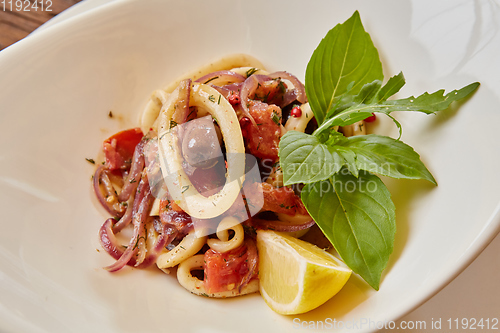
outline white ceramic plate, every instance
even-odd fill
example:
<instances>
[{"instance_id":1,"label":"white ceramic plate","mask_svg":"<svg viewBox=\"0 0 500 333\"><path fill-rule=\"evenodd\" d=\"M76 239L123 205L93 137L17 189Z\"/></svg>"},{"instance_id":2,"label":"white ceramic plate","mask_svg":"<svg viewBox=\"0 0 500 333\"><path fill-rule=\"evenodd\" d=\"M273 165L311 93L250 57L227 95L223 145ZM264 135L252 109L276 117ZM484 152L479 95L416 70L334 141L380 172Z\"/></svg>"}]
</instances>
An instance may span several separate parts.
<instances>
[{"instance_id":1,"label":"white ceramic plate","mask_svg":"<svg viewBox=\"0 0 500 333\"><path fill-rule=\"evenodd\" d=\"M459 108L432 117L416 114L398 116L404 127L403 140L416 148L439 183L437 189L421 181L399 181L389 183L397 208L398 228L395 250L378 293L354 277L337 296L316 311L298 317L301 321L334 318L345 323L380 322L398 318L428 298L463 269L499 231L500 174L496 172L499 164L500 134L495 128L500 119L498 111L500 79L494 67L500 44L496 28L498 6L492 2L470 1L377 1L313 1L200 1L122 1L110 4L47 28L0 53L0 199L3 214L0 220L0 330L39 332L148 332L167 331L200 332L264 331L283 332L294 329L293 317L284 317L271 312L258 295L229 300L214 300L193 296L180 287L175 278L153 271L126 270L111 275L100 268L112 261L98 245L97 231L105 217L93 201L90 189L91 166L84 158L97 156L102 140L117 130L134 125L137 114L151 92L184 72L228 53L245 52L260 58L270 69L287 70L303 78L307 62L313 50L329 29L359 10L364 24L379 50L387 76L403 71L408 81L399 97L445 88L451 90L479 80L482 85L476 94ZM379 126L376 130L394 133L393 127ZM109 110L120 117L108 119ZM371 328L365 323L360 330Z\"/></svg>"}]
</instances>

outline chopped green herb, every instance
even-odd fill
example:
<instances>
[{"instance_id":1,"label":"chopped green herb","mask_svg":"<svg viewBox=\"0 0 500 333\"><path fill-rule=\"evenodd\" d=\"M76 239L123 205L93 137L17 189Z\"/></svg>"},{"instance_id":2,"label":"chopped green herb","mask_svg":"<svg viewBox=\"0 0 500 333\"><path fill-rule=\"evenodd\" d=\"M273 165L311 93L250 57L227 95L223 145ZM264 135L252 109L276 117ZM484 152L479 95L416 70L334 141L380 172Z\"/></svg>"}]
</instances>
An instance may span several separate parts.
<instances>
[{"instance_id":1,"label":"chopped green herb","mask_svg":"<svg viewBox=\"0 0 500 333\"><path fill-rule=\"evenodd\" d=\"M261 99L264 103L267 103L270 95L271 91L269 90L266 95L262 96Z\"/></svg>"},{"instance_id":2,"label":"chopped green herb","mask_svg":"<svg viewBox=\"0 0 500 333\"><path fill-rule=\"evenodd\" d=\"M254 74L254 73L258 71L258 69L254 68L252 68L246 71L246 76L247 78Z\"/></svg>"},{"instance_id":3,"label":"chopped green herb","mask_svg":"<svg viewBox=\"0 0 500 333\"><path fill-rule=\"evenodd\" d=\"M214 76L216 77L211 78L208 80L203 83L206 84L214 80L219 78L219 76Z\"/></svg>"},{"instance_id":4,"label":"chopped green herb","mask_svg":"<svg viewBox=\"0 0 500 333\"><path fill-rule=\"evenodd\" d=\"M194 113L192 112L196 112L196 108L194 107L190 107L190 111L187 117L189 120L190 116Z\"/></svg>"},{"instance_id":5,"label":"chopped green herb","mask_svg":"<svg viewBox=\"0 0 500 333\"><path fill-rule=\"evenodd\" d=\"M284 94L286 91L286 87L283 81L280 79L278 83L278 86L280 93Z\"/></svg>"},{"instance_id":6,"label":"chopped green herb","mask_svg":"<svg viewBox=\"0 0 500 333\"><path fill-rule=\"evenodd\" d=\"M277 112L273 110L271 117L273 121L276 125L280 125L281 123L281 117Z\"/></svg>"},{"instance_id":7,"label":"chopped green herb","mask_svg":"<svg viewBox=\"0 0 500 333\"><path fill-rule=\"evenodd\" d=\"M143 239L145 243L146 241L146 240L145 236L139 236L137 239L137 240L133 248L134 251L138 246L140 240Z\"/></svg>"},{"instance_id":8,"label":"chopped green herb","mask_svg":"<svg viewBox=\"0 0 500 333\"><path fill-rule=\"evenodd\" d=\"M215 98L214 95L210 95L208 99L212 102L215 102Z\"/></svg>"},{"instance_id":9,"label":"chopped green herb","mask_svg":"<svg viewBox=\"0 0 500 333\"><path fill-rule=\"evenodd\" d=\"M94 164L95 164L95 161L91 158L85 158L89 163Z\"/></svg>"}]
</instances>

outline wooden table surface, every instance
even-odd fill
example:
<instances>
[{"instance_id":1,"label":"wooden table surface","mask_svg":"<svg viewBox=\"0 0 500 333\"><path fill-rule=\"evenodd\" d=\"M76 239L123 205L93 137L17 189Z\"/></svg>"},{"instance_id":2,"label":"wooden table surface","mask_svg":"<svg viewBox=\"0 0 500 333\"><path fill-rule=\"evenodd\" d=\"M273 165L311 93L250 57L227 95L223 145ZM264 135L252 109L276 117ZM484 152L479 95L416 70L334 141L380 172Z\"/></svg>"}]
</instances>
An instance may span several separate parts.
<instances>
[{"instance_id":1,"label":"wooden table surface","mask_svg":"<svg viewBox=\"0 0 500 333\"><path fill-rule=\"evenodd\" d=\"M1 50L21 39L25 37L37 28L61 12L82 0L0 0L0 50ZM41 6L44 5L43 11Z\"/></svg>"}]
</instances>

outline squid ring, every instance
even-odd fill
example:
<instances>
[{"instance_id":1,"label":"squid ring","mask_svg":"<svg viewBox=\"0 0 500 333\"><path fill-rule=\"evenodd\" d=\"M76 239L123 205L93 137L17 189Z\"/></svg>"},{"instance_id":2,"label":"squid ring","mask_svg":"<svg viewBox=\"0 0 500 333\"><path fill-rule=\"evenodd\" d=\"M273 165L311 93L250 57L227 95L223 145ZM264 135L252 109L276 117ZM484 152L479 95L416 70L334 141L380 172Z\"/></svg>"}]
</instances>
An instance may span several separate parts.
<instances>
[{"instance_id":1,"label":"squid ring","mask_svg":"<svg viewBox=\"0 0 500 333\"><path fill-rule=\"evenodd\" d=\"M243 243L244 237L244 232L243 228L237 219L233 217L226 217L219 223L216 234L219 239L208 239L207 243L210 247L212 249L220 253L224 253L238 247ZM235 234L229 241L228 229L233 230Z\"/></svg>"},{"instance_id":2,"label":"squid ring","mask_svg":"<svg viewBox=\"0 0 500 333\"><path fill-rule=\"evenodd\" d=\"M162 109L159 120L159 148L161 169L170 194L179 206L192 217L199 218L211 218L219 216L229 209L240 193L241 185L244 181L245 163L245 151L243 138L237 116L229 102L216 90L208 85L193 83L190 99L190 104L202 107L208 111L218 123L225 143L227 155L227 166L226 181L222 190L212 196L206 197L200 194L191 182L182 167L182 161L178 137L174 134L175 130L170 130L173 116L176 106L176 102L179 98L179 94L174 91L171 95Z\"/></svg>"},{"instance_id":3,"label":"squid ring","mask_svg":"<svg viewBox=\"0 0 500 333\"><path fill-rule=\"evenodd\" d=\"M161 269L170 268L175 266L196 254L203 246L206 242L207 237L197 237L195 231L189 232L176 247L170 251L159 256L156 262L157 266Z\"/></svg>"},{"instance_id":4,"label":"squid ring","mask_svg":"<svg viewBox=\"0 0 500 333\"><path fill-rule=\"evenodd\" d=\"M259 283L258 279L253 279L239 291L239 288L235 288L225 291L212 293L208 293L204 286L204 282L195 277L191 273L192 270L199 270L203 269L204 259L204 255L200 254L192 257L184 261L178 266L177 275L177 279L182 286L193 294L217 298L222 298L233 297L253 293L259 291Z\"/></svg>"}]
</instances>

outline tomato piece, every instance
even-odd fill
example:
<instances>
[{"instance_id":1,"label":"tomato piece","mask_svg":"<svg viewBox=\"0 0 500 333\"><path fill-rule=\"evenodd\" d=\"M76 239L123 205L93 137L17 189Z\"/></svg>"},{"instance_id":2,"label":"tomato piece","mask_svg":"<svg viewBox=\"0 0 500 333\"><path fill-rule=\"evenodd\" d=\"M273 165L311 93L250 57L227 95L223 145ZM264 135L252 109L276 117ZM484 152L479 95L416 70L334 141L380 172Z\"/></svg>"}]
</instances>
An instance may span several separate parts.
<instances>
[{"instance_id":1,"label":"tomato piece","mask_svg":"<svg viewBox=\"0 0 500 333\"><path fill-rule=\"evenodd\" d=\"M270 105L257 101L250 101L249 111L257 124L257 126L250 125L245 127L243 132L246 136L245 138L250 153L260 159L268 159L272 162L278 161L279 142L281 135L281 129L280 125L282 113L280 108L275 105Z\"/></svg>"},{"instance_id":2,"label":"tomato piece","mask_svg":"<svg viewBox=\"0 0 500 333\"><path fill-rule=\"evenodd\" d=\"M103 145L103 149L105 157L105 167L111 170L126 169L130 167L135 148L142 138L144 136L140 128L133 128L116 133L104 141Z\"/></svg>"},{"instance_id":3,"label":"tomato piece","mask_svg":"<svg viewBox=\"0 0 500 333\"><path fill-rule=\"evenodd\" d=\"M238 288L242 285L247 283L253 278L257 276L257 262L258 258L255 244L252 239L247 239L240 247L224 253L218 252L212 249L206 251L204 257L204 272L205 276L204 280L205 288L209 293L221 292Z\"/></svg>"},{"instance_id":4,"label":"tomato piece","mask_svg":"<svg viewBox=\"0 0 500 333\"><path fill-rule=\"evenodd\" d=\"M296 213L303 214L308 214L299 196L295 193L293 189L285 186L283 187L277 188L268 183L264 182L259 184L260 189L263 193L264 203L262 209L264 211L272 211L276 213L282 213L290 215L295 215Z\"/></svg>"}]
</instances>

